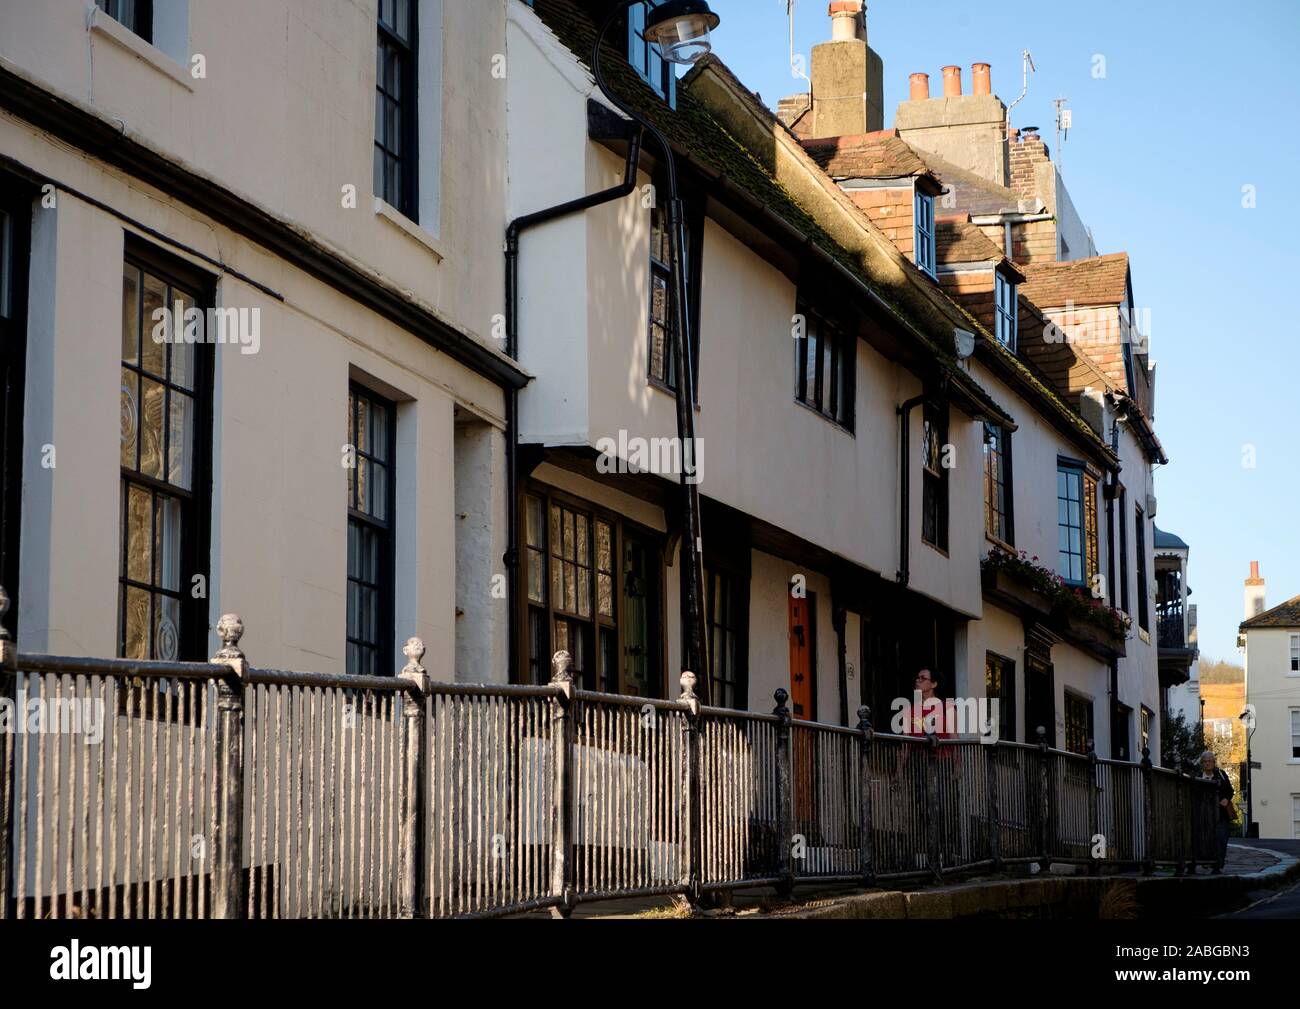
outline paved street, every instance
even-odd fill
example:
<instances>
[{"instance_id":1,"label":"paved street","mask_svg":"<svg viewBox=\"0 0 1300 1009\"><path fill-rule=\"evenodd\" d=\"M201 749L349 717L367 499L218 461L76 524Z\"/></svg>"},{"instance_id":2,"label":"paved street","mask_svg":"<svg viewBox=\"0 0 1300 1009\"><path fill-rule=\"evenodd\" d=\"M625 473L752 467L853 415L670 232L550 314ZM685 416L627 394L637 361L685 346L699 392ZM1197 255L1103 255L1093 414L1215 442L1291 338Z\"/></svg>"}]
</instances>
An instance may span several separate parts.
<instances>
[{"instance_id":1,"label":"paved street","mask_svg":"<svg viewBox=\"0 0 1300 1009\"><path fill-rule=\"evenodd\" d=\"M1243 919L1300 919L1300 880L1277 892L1262 891L1252 896L1252 902L1244 909L1222 916L1226 918ZM1278 852L1300 858L1300 840L1253 840L1247 843L1257 851L1249 852L1239 848L1238 857L1259 857L1270 851ZM1234 852L1230 846L1230 856Z\"/></svg>"}]
</instances>

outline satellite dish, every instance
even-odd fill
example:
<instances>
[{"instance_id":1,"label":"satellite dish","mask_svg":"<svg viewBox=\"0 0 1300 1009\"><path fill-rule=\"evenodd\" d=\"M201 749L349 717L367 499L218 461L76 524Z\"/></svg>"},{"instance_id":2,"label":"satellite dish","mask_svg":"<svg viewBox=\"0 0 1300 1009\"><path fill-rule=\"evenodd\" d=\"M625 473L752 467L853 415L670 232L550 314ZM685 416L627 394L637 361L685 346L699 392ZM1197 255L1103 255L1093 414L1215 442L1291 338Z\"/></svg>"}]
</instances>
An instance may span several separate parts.
<instances>
[{"instance_id":1,"label":"satellite dish","mask_svg":"<svg viewBox=\"0 0 1300 1009\"><path fill-rule=\"evenodd\" d=\"M956 353L959 359L964 361L969 359L974 354L976 343L975 334L960 328L954 330L954 341Z\"/></svg>"}]
</instances>

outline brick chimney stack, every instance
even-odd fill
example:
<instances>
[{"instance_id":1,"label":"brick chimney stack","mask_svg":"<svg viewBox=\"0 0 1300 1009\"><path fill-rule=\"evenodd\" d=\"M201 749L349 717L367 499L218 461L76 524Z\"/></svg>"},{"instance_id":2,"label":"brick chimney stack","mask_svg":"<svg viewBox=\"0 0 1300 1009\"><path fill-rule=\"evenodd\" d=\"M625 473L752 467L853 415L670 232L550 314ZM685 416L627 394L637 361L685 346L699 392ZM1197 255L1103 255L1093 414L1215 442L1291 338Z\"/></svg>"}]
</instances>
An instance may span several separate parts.
<instances>
[{"instance_id":1,"label":"brick chimney stack","mask_svg":"<svg viewBox=\"0 0 1300 1009\"><path fill-rule=\"evenodd\" d=\"M1249 619L1261 613L1266 609L1265 596L1265 580L1260 576L1259 561L1252 561L1250 567L1250 577L1245 580L1244 587L1244 619Z\"/></svg>"}]
</instances>

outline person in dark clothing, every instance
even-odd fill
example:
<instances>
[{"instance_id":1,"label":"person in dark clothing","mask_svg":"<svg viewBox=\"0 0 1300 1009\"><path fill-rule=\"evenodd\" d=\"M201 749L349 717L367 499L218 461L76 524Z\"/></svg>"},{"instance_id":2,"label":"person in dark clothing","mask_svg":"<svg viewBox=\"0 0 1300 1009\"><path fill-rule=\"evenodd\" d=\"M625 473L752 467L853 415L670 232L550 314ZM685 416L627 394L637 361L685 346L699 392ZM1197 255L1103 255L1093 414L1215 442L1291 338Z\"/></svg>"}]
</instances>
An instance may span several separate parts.
<instances>
[{"instance_id":1,"label":"person in dark clothing","mask_svg":"<svg viewBox=\"0 0 1300 1009\"><path fill-rule=\"evenodd\" d=\"M1224 865L1229 833L1229 826L1232 819L1231 809L1235 791L1226 773L1217 767L1216 757L1212 752L1207 750L1200 757L1200 778L1217 782L1218 792L1218 814L1215 825L1216 861L1211 873L1220 874Z\"/></svg>"}]
</instances>

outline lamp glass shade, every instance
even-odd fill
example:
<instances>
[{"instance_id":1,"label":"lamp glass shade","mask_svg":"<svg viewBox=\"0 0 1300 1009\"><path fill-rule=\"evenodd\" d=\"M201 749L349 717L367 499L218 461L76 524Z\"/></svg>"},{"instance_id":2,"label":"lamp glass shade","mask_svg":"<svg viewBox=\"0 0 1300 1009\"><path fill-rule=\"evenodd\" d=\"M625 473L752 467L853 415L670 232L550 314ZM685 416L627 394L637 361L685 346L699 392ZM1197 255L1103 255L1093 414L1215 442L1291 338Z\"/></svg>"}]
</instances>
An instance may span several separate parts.
<instances>
[{"instance_id":1,"label":"lamp glass shade","mask_svg":"<svg viewBox=\"0 0 1300 1009\"><path fill-rule=\"evenodd\" d=\"M721 21L702 0L670 0L652 10L644 33L647 40L658 46L664 58L673 64L692 65L711 51L710 33Z\"/></svg>"}]
</instances>

